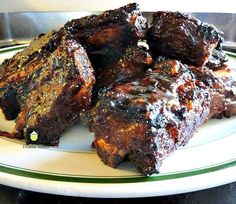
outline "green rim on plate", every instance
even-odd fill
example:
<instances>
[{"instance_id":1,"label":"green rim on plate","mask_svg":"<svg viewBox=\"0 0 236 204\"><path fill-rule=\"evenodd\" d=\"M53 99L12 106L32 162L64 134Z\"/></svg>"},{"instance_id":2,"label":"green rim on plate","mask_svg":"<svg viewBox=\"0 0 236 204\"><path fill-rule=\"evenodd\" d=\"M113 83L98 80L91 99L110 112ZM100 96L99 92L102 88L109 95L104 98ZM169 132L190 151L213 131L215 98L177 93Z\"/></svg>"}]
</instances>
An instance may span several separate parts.
<instances>
[{"instance_id":1,"label":"green rim on plate","mask_svg":"<svg viewBox=\"0 0 236 204\"><path fill-rule=\"evenodd\" d=\"M125 183L146 182L159 181L166 180L175 179L193 176L209 173L215 172L221 170L235 166L236 166L236 159L224 163L209 167L205 168L199 169L183 172L170 174L153 176L149 177L125 177L121 178L113 177L108 178L94 177L96 178L88 177L70 176L51 174L40 173L35 171L31 171L25 170L22 168L17 168L0 164L0 172L6 173L18 176L33 178L44 180L60 181L69 182L90 183Z\"/></svg>"}]
</instances>

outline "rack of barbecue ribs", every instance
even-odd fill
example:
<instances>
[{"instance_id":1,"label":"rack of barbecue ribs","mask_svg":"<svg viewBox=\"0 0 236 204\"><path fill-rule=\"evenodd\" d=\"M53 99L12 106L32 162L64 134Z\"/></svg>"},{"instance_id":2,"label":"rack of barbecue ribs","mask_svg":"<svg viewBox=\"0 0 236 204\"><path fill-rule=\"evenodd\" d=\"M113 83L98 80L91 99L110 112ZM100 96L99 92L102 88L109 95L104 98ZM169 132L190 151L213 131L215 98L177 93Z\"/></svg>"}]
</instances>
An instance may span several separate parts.
<instances>
[{"instance_id":1,"label":"rack of barbecue ribs","mask_svg":"<svg viewBox=\"0 0 236 204\"><path fill-rule=\"evenodd\" d=\"M155 12L149 29L146 19L142 15L137 4L132 3L115 10L110 10L98 15L93 15L70 21L57 31L52 31L46 34L42 34L33 40L29 46L10 59L4 61L0 68L0 107L8 120L16 119L15 132L6 134L12 137L25 138L26 143L33 143L28 136L35 130L38 134L37 144L57 145L61 134L79 119L95 134L94 142L98 155L104 163L112 167L117 167L124 159L128 158L140 172L146 175L151 175L158 172L164 159L180 146L186 145L198 127L211 118L229 117L236 113L235 70L227 68L227 57L222 49L223 33L213 26L202 22L195 18L178 12ZM139 40L146 40L149 49L138 45Z\"/></svg>"}]
</instances>

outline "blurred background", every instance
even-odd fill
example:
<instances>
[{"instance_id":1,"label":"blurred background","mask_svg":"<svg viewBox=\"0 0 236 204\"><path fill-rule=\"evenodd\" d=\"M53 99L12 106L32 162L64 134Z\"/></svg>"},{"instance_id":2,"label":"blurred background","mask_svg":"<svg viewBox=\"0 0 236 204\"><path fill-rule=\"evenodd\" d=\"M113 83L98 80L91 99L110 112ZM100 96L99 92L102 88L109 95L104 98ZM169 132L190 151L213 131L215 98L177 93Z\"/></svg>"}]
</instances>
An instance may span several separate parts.
<instances>
[{"instance_id":1,"label":"blurred background","mask_svg":"<svg viewBox=\"0 0 236 204\"><path fill-rule=\"evenodd\" d=\"M0 47L6 47L4 46L23 44L27 43L40 33L44 33L53 29L57 29L69 20L96 13L109 9L117 8L131 2L126 0L116 1L106 1L102 0L96 1L89 0L85 1L71 0L62 0L58 1L54 0L8 0L1 0L0 15ZM163 1L159 0L150 0L148 1L140 0L135 1L139 3L142 10L147 18L151 20L152 12L159 10L166 10L186 12L191 14L202 20L215 25L223 31L225 40L224 47L228 50L236 50L236 8L234 5L235 0L228 0L224 2L220 1L198 1L195 0L189 1L178 0L180 1L167 0Z\"/></svg>"}]
</instances>

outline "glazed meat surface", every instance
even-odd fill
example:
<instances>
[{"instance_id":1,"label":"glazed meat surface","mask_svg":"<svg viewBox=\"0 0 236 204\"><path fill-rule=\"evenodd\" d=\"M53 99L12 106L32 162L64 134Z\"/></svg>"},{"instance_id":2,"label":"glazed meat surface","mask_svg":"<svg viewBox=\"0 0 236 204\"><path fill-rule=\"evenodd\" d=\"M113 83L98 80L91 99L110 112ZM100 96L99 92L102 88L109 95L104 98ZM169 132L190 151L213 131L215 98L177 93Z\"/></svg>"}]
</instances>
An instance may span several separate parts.
<instances>
[{"instance_id":1,"label":"glazed meat surface","mask_svg":"<svg viewBox=\"0 0 236 204\"><path fill-rule=\"evenodd\" d=\"M186 144L192 136L198 126L202 124L208 117L210 108L210 97L208 94L209 89L205 86L197 81L194 75L188 67L175 60L166 60L154 65L152 69L147 71L145 77L132 82L119 85L101 95L97 104L91 111L91 116L88 122L91 131L95 132L95 144L98 154L104 163L109 165L115 168L126 156L136 166L141 173L148 175L158 172L160 166L164 158L180 146Z\"/></svg>"},{"instance_id":2,"label":"glazed meat surface","mask_svg":"<svg viewBox=\"0 0 236 204\"><path fill-rule=\"evenodd\" d=\"M198 66L202 66L208 63L209 67L215 69L222 67L227 60L226 55L222 51L221 44L223 40L222 36L222 32L217 29L213 26L202 22L195 18L178 12L156 12L153 16L152 24L150 28L147 33L147 42L149 45L152 53L154 57L160 56L164 56L175 59L180 60L185 63L194 65Z\"/></svg>"},{"instance_id":3,"label":"glazed meat surface","mask_svg":"<svg viewBox=\"0 0 236 204\"><path fill-rule=\"evenodd\" d=\"M191 69L203 83L210 88L210 92L212 96L211 104L211 112L208 118L215 117L220 118L229 116L235 114L235 91L233 91L235 85L231 84L236 80L231 77L234 71L230 72L225 63L227 62L227 56L222 49L222 44L223 40L221 31L217 30L214 26L201 22L193 17L177 12L156 12L153 16L153 20L151 28L147 31L147 43L149 44L152 55L157 56L161 55L164 57L178 59L189 64ZM225 73L220 76L216 73Z\"/></svg>"},{"instance_id":4,"label":"glazed meat surface","mask_svg":"<svg viewBox=\"0 0 236 204\"><path fill-rule=\"evenodd\" d=\"M235 110L236 106L236 94L234 90L236 81L235 77L232 76L235 75L235 74L233 70L225 70L224 68L221 70L214 71L210 69L207 67L199 67L189 66L189 68L195 75L198 80L198 83L201 83L205 86L209 88L209 93L211 97L210 104L211 102L210 108L210 112L208 118L209 119L214 118L218 118L229 117L236 114Z\"/></svg>"}]
</instances>

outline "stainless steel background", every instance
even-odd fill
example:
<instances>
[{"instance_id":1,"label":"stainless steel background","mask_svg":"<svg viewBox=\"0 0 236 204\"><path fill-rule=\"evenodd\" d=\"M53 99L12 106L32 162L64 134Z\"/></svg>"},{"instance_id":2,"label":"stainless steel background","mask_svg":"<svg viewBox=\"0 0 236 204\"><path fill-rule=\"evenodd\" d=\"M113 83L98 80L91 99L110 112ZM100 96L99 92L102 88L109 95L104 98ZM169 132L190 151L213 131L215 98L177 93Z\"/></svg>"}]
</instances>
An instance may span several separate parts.
<instances>
[{"instance_id":1,"label":"stainless steel background","mask_svg":"<svg viewBox=\"0 0 236 204\"><path fill-rule=\"evenodd\" d=\"M30 41L36 36L41 33L44 33L48 31L53 29L57 29L69 20L77 18L95 13L97 14L100 12L25 12L21 13L0 13L0 47L8 46L11 45L28 43ZM202 20L214 25L223 31L225 40L224 47L231 50L236 50L236 13L189 13L192 15ZM145 16L150 20L153 12L144 12L144 16Z\"/></svg>"}]
</instances>

